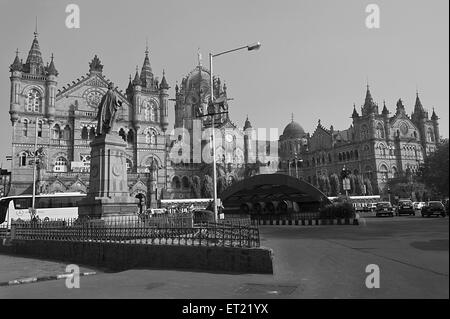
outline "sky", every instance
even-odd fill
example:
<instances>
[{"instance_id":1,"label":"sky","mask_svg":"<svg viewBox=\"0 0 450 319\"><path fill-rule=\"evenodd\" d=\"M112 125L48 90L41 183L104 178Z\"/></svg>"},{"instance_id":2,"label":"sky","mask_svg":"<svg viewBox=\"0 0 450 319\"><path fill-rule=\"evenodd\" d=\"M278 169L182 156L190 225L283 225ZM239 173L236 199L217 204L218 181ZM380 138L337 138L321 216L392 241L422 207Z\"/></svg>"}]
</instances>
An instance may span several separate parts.
<instances>
[{"instance_id":1,"label":"sky","mask_svg":"<svg viewBox=\"0 0 450 319\"><path fill-rule=\"evenodd\" d=\"M367 82L375 101L382 105L384 99L391 112L395 112L396 101L402 97L408 113L412 113L417 89L425 108L431 112L433 107L440 118L441 135L449 137L449 0L339 0L215 0L163 1L135 0L121 1L99 0L41 0L37 1L0 0L0 94L3 106L0 118L0 159L4 168L11 165L4 158L10 155L12 128L9 118L10 80L9 65L13 62L16 49L25 61L32 42L36 16L38 17L38 38L45 64L53 52L59 73L58 88L64 86L89 72L88 64L96 53L104 64L103 74L125 91L129 75L134 74L137 64L141 69L147 40L153 73L161 78L164 69L170 86L170 96L175 97L174 86L198 64L197 54L199 47L206 67L208 54L224 51L259 41L262 45L259 51L239 51L218 57L214 61L214 71L227 85L228 97L233 98L230 102L230 117L235 124L242 127L247 114L254 128L279 128L279 135L291 119L291 115L308 132L313 133L319 119L324 127L332 125L338 130L349 128L354 102L358 108L363 104ZM66 6L73 3L80 7L80 29L66 28ZM366 28L366 6L375 3L380 9L380 29ZM173 101L169 106L170 127L175 123Z\"/></svg>"}]
</instances>

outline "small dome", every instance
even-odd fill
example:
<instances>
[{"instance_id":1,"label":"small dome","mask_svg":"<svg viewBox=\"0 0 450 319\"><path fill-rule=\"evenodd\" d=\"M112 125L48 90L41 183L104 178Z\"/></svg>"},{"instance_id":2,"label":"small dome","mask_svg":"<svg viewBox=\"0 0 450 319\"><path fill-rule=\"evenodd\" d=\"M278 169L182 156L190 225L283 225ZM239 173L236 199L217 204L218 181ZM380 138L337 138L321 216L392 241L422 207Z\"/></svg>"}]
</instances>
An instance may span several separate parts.
<instances>
[{"instance_id":1,"label":"small dome","mask_svg":"<svg viewBox=\"0 0 450 319\"><path fill-rule=\"evenodd\" d=\"M305 131L304 130L298 122L292 121L292 122L288 124L285 128L283 132L283 137L288 138L300 138L304 136L305 135Z\"/></svg>"}]
</instances>

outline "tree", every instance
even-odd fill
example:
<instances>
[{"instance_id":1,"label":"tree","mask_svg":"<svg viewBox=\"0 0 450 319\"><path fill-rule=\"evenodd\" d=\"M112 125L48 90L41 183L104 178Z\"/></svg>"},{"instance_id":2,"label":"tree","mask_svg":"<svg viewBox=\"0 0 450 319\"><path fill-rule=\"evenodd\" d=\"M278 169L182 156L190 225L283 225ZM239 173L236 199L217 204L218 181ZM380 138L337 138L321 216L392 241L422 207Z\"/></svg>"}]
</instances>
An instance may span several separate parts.
<instances>
[{"instance_id":1,"label":"tree","mask_svg":"<svg viewBox=\"0 0 450 319\"><path fill-rule=\"evenodd\" d=\"M330 186L331 195L333 196L337 196L340 190L340 183L338 175L334 173L330 177Z\"/></svg>"},{"instance_id":2,"label":"tree","mask_svg":"<svg viewBox=\"0 0 450 319\"><path fill-rule=\"evenodd\" d=\"M356 176L354 174L350 174L351 175L348 175L349 180L350 178L350 189L351 187L350 193L355 195L356 193Z\"/></svg>"},{"instance_id":3,"label":"tree","mask_svg":"<svg viewBox=\"0 0 450 319\"><path fill-rule=\"evenodd\" d=\"M436 151L427 157L424 162L420 167L419 176L420 181L424 183L428 187L432 190L433 194L444 196L449 196L449 140L447 139L442 141L442 143L438 145Z\"/></svg>"},{"instance_id":4,"label":"tree","mask_svg":"<svg viewBox=\"0 0 450 319\"><path fill-rule=\"evenodd\" d=\"M191 196L194 198L200 198L201 196L201 182L199 177L198 176L194 176L192 179L191 188Z\"/></svg>"},{"instance_id":5,"label":"tree","mask_svg":"<svg viewBox=\"0 0 450 319\"><path fill-rule=\"evenodd\" d=\"M370 180L371 179L366 178L365 180L364 178L364 184L366 187L366 195L373 195L373 191L372 184Z\"/></svg>"},{"instance_id":6,"label":"tree","mask_svg":"<svg viewBox=\"0 0 450 319\"><path fill-rule=\"evenodd\" d=\"M205 198L212 198L213 196L214 189L213 188L213 182L212 178L208 175L204 175L202 182L201 193L204 199Z\"/></svg>"},{"instance_id":7,"label":"tree","mask_svg":"<svg viewBox=\"0 0 450 319\"><path fill-rule=\"evenodd\" d=\"M358 195L364 195L364 191L363 187L364 183L363 179L361 175L357 175L355 182L355 193Z\"/></svg>"}]
</instances>

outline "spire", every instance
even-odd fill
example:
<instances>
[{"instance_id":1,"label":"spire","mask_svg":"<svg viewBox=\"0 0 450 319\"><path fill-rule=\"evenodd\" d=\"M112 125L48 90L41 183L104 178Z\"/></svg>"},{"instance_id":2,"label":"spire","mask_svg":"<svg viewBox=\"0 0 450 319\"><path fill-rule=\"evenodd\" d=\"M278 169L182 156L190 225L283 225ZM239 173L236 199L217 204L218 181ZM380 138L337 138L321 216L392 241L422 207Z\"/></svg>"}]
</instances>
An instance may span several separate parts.
<instances>
[{"instance_id":1,"label":"spire","mask_svg":"<svg viewBox=\"0 0 450 319\"><path fill-rule=\"evenodd\" d=\"M160 89L165 89L165 90L169 89L169 86L166 80L165 75L165 70L163 70L163 75L160 85Z\"/></svg>"},{"instance_id":2,"label":"spire","mask_svg":"<svg viewBox=\"0 0 450 319\"><path fill-rule=\"evenodd\" d=\"M152 70L149 59L149 55L148 42L146 45L145 56L143 64L141 71L140 80L141 80L142 86L149 88L153 85L153 75Z\"/></svg>"},{"instance_id":3,"label":"spire","mask_svg":"<svg viewBox=\"0 0 450 319\"><path fill-rule=\"evenodd\" d=\"M352 118L356 118L360 116L359 115L356 109L356 105L354 103L353 107L354 107L353 109Z\"/></svg>"},{"instance_id":4,"label":"spire","mask_svg":"<svg viewBox=\"0 0 450 319\"><path fill-rule=\"evenodd\" d=\"M401 113L405 113L405 108L403 104L403 101L400 99L399 99L396 105L397 109L396 108L396 113L397 115Z\"/></svg>"},{"instance_id":5,"label":"spire","mask_svg":"<svg viewBox=\"0 0 450 319\"><path fill-rule=\"evenodd\" d=\"M134 79L132 83L135 87L137 85L141 86L142 84L140 77L139 78L138 66L136 66L136 71Z\"/></svg>"},{"instance_id":6,"label":"spire","mask_svg":"<svg viewBox=\"0 0 450 319\"><path fill-rule=\"evenodd\" d=\"M294 122L294 113L291 113L291 122Z\"/></svg>"},{"instance_id":7,"label":"spire","mask_svg":"<svg viewBox=\"0 0 450 319\"><path fill-rule=\"evenodd\" d=\"M42 75L44 71L44 65L40 48L37 37L38 33L37 32L37 18L36 21L36 28L34 33L34 37L24 68L25 72L36 75Z\"/></svg>"},{"instance_id":8,"label":"spire","mask_svg":"<svg viewBox=\"0 0 450 319\"><path fill-rule=\"evenodd\" d=\"M249 119L247 114L246 120L244 126L244 131L250 128L252 128L251 123L249 120Z\"/></svg>"},{"instance_id":9,"label":"spire","mask_svg":"<svg viewBox=\"0 0 450 319\"><path fill-rule=\"evenodd\" d=\"M419 97L419 93L417 89L416 93L415 110L415 112L419 111L422 112L424 111L422 103Z\"/></svg>"},{"instance_id":10,"label":"spire","mask_svg":"<svg viewBox=\"0 0 450 319\"><path fill-rule=\"evenodd\" d=\"M373 99L371 94L369 85L367 83L367 88L365 100L364 106L366 107L370 107L374 105Z\"/></svg>"},{"instance_id":11,"label":"spire","mask_svg":"<svg viewBox=\"0 0 450 319\"><path fill-rule=\"evenodd\" d=\"M386 106L385 99L383 102L383 107L382 114L384 115L388 115L389 113L389 112Z\"/></svg>"},{"instance_id":12,"label":"spire","mask_svg":"<svg viewBox=\"0 0 450 319\"><path fill-rule=\"evenodd\" d=\"M10 72L17 71L22 71L23 67L23 66L20 60L18 55L19 53L18 48L16 51L16 55L13 64L10 65Z\"/></svg>"},{"instance_id":13,"label":"spire","mask_svg":"<svg viewBox=\"0 0 450 319\"><path fill-rule=\"evenodd\" d=\"M50 64L47 68L47 74L49 75L58 76L58 72L55 67L54 62L54 56L52 53L51 57L51 61Z\"/></svg>"},{"instance_id":14,"label":"spire","mask_svg":"<svg viewBox=\"0 0 450 319\"><path fill-rule=\"evenodd\" d=\"M431 118L432 121L437 121L439 118L435 112L435 110L433 106L433 110Z\"/></svg>"}]
</instances>

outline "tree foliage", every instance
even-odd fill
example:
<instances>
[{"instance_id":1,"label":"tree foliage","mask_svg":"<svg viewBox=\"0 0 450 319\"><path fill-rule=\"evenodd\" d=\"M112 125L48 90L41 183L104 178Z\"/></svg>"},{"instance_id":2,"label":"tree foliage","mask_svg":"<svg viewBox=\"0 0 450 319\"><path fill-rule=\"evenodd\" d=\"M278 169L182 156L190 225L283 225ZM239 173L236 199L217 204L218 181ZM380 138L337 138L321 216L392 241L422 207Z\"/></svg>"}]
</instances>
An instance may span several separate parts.
<instances>
[{"instance_id":1,"label":"tree foliage","mask_svg":"<svg viewBox=\"0 0 450 319\"><path fill-rule=\"evenodd\" d=\"M447 139L437 146L437 150L426 158L423 164L421 165L419 175L420 180L436 194L444 196L449 196L449 140Z\"/></svg>"}]
</instances>

